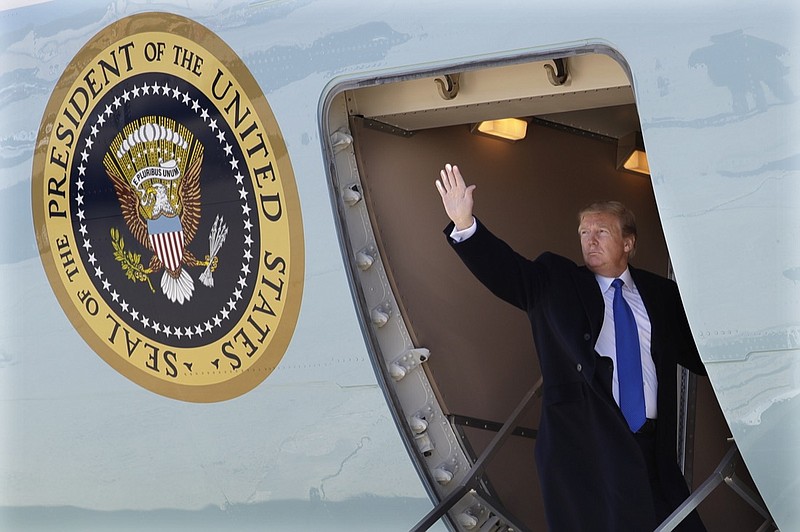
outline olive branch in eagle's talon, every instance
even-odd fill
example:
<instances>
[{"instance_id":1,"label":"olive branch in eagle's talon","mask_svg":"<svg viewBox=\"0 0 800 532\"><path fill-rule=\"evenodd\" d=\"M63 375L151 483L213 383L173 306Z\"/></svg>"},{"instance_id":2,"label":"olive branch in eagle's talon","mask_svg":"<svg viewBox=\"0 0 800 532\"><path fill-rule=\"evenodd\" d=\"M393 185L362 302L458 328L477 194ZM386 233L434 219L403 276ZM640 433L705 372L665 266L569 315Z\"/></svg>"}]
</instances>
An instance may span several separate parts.
<instances>
[{"instance_id":1,"label":"olive branch in eagle's talon","mask_svg":"<svg viewBox=\"0 0 800 532\"><path fill-rule=\"evenodd\" d=\"M152 273L152 269L144 267L141 263L141 254L131 252L124 249L124 240L118 229L112 227L110 230L115 260L121 263L122 268L127 278L133 281L147 282L151 292L156 293L147 274Z\"/></svg>"}]
</instances>

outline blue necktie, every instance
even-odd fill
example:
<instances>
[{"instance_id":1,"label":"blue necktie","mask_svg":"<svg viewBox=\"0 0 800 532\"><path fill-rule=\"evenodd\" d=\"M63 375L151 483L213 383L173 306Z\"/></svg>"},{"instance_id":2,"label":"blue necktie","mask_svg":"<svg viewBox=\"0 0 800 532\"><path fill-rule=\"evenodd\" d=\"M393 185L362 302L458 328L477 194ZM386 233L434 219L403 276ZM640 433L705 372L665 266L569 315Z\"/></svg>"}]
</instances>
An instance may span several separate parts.
<instances>
[{"instance_id":1,"label":"blue necktie","mask_svg":"<svg viewBox=\"0 0 800 532\"><path fill-rule=\"evenodd\" d=\"M615 289L613 305L617 362L617 372L619 387L619 401L622 412L631 430L635 432L639 430L646 420L640 347L638 331L633 313L630 307L623 297L622 290L623 280L616 279L611 283Z\"/></svg>"}]
</instances>

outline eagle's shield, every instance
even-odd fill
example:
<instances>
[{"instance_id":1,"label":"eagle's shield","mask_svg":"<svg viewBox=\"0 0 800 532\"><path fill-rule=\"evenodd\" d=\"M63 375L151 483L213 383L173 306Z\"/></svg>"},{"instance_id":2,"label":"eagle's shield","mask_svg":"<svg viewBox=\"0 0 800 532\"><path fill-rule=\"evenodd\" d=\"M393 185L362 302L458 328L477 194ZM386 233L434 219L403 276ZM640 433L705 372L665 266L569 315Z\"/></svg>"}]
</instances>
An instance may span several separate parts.
<instances>
[{"instance_id":1,"label":"eagle's shield","mask_svg":"<svg viewBox=\"0 0 800 532\"><path fill-rule=\"evenodd\" d=\"M147 220L147 228L150 241L157 256L168 271L177 271L181 266L185 242L183 230L180 220L177 216L173 217L162 216L155 220Z\"/></svg>"}]
</instances>

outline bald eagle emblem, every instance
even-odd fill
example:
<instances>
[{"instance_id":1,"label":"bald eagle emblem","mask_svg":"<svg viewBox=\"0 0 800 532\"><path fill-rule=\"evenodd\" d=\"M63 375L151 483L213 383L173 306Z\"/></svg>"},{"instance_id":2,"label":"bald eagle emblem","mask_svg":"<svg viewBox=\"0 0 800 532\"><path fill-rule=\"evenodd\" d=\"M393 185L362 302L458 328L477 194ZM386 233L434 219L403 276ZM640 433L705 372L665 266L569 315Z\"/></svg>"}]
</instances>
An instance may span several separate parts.
<instances>
[{"instance_id":1,"label":"bald eagle emblem","mask_svg":"<svg viewBox=\"0 0 800 532\"><path fill-rule=\"evenodd\" d=\"M146 282L154 292L149 276L163 270L160 283L161 290L168 300L182 304L190 300L195 290L195 283L187 268L206 266L199 279L205 286L213 287L213 272L218 264L217 254L227 236L227 227L220 216L216 218L209 235L209 253L204 260L197 259L188 248L197 233L201 217L201 203L200 174L203 158L203 146L186 127L169 118L149 116L131 122L115 137L104 157L103 164L114 188L126 226L135 239L152 254L146 268L141 262L141 255L125 249L124 240L118 229L112 228L111 233L115 259L120 262L128 280Z\"/></svg>"}]
</instances>

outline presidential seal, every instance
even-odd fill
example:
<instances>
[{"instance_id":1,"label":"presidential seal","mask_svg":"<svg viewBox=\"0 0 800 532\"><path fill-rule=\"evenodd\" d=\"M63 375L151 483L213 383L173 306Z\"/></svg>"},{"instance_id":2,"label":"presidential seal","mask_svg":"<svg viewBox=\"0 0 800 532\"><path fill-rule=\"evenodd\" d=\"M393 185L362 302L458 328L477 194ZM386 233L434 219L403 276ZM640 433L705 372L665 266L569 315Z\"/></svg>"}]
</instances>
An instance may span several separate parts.
<instances>
[{"instance_id":1,"label":"presidential seal","mask_svg":"<svg viewBox=\"0 0 800 532\"><path fill-rule=\"evenodd\" d=\"M137 384L162 395L187 401L208 402L230 399L251 390L269 376L284 355L296 325L302 295L304 268L302 224L299 200L290 162L276 121L258 85L232 50L209 30L183 17L161 13L150 13L122 19L100 32L80 51L57 84L43 119L34 159L32 194L34 219L42 262L57 298L79 335L111 366Z\"/></svg>"}]
</instances>

